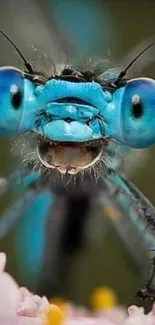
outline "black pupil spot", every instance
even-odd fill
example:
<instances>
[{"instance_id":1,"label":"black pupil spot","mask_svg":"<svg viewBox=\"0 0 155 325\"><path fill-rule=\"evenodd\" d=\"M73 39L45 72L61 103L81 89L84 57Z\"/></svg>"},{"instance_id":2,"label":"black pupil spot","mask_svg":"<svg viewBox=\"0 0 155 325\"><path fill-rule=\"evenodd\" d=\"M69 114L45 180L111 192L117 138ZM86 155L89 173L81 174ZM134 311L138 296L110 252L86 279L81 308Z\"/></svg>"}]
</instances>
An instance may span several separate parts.
<instances>
[{"instance_id":1,"label":"black pupil spot","mask_svg":"<svg viewBox=\"0 0 155 325\"><path fill-rule=\"evenodd\" d=\"M21 91L17 88L16 90L12 92L11 103L14 109L17 109L15 110L19 109L22 101L22 95Z\"/></svg>"},{"instance_id":2,"label":"black pupil spot","mask_svg":"<svg viewBox=\"0 0 155 325\"><path fill-rule=\"evenodd\" d=\"M143 106L141 102L137 102L139 103L132 103L132 116L136 119L138 119L142 117L143 113Z\"/></svg>"}]
</instances>

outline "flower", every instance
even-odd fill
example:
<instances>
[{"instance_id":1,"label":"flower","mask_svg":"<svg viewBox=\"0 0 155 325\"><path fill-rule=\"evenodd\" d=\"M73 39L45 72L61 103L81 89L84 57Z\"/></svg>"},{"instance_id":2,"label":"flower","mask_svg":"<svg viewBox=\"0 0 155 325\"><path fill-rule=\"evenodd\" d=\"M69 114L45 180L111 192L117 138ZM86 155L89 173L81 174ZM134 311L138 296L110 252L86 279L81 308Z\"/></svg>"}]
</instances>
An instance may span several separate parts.
<instances>
[{"instance_id":1,"label":"flower","mask_svg":"<svg viewBox=\"0 0 155 325\"><path fill-rule=\"evenodd\" d=\"M19 288L16 282L15 281L8 273L4 272L4 270L6 262L6 258L5 254L1 253L0 254L0 325L10 324L9 323L11 319L12 323L16 321L16 312L19 307L20 301L20 293Z\"/></svg>"},{"instance_id":2,"label":"flower","mask_svg":"<svg viewBox=\"0 0 155 325\"><path fill-rule=\"evenodd\" d=\"M40 297L31 293L25 288L20 288L13 278L6 272L4 270L6 262L6 257L4 253L0 253L0 325L74 325L155 325L155 303L153 306L151 311L146 315L142 307L132 306L127 309L112 304L117 301L113 297L113 292L107 288L96 290L97 298L96 310L91 312L86 307L78 307L68 302L59 306L52 304L44 297Z\"/></svg>"},{"instance_id":3,"label":"flower","mask_svg":"<svg viewBox=\"0 0 155 325\"><path fill-rule=\"evenodd\" d=\"M6 256L4 253L0 253L0 325L50 325L52 320L52 325L59 325L58 318L57 316L59 307L50 304L45 297L41 297L34 295L25 288L20 288L13 278L7 273L4 270L6 262ZM59 314L62 314L61 309ZM57 310L57 313L54 311Z\"/></svg>"}]
</instances>

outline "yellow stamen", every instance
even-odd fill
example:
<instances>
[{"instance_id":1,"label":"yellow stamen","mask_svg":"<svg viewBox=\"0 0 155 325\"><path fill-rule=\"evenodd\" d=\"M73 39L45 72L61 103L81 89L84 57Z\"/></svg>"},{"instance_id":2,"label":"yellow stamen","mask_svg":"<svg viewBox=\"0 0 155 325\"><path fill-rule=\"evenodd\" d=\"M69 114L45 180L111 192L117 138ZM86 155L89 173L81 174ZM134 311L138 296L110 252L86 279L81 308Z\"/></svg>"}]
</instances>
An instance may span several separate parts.
<instances>
[{"instance_id":1,"label":"yellow stamen","mask_svg":"<svg viewBox=\"0 0 155 325\"><path fill-rule=\"evenodd\" d=\"M117 299L115 294L113 290L107 287L102 287L100 288L96 288L93 292L91 296L91 306L92 306L94 310L99 311L112 308L117 305Z\"/></svg>"},{"instance_id":2,"label":"yellow stamen","mask_svg":"<svg viewBox=\"0 0 155 325\"><path fill-rule=\"evenodd\" d=\"M64 318L64 315L60 308L58 306L51 304L48 308L44 313L44 325L59 325L63 322Z\"/></svg>"}]
</instances>

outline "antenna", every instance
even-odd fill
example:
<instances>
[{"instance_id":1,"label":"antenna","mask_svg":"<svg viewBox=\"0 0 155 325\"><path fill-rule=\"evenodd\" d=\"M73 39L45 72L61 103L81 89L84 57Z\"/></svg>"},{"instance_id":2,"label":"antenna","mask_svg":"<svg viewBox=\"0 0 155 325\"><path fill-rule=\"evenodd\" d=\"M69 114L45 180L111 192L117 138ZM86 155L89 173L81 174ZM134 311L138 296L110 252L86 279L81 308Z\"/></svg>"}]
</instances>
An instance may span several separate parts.
<instances>
[{"instance_id":1,"label":"antenna","mask_svg":"<svg viewBox=\"0 0 155 325\"><path fill-rule=\"evenodd\" d=\"M154 42L150 44L145 48L138 54L137 53L136 57L126 66L127 67L122 70L114 83L115 86L117 86L122 79L123 79L127 72L130 68L137 60L140 56L150 48L155 45L155 42Z\"/></svg>"},{"instance_id":2,"label":"antenna","mask_svg":"<svg viewBox=\"0 0 155 325\"><path fill-rule=\"evenodd\" d=\"M26 68L32 76L33 73L34 75L34 73L33 69L31 65L26 59L22 53L16 45L7 35L8 34L5 34L1 29L0 32L9 42L15 49L20 56L24 62L24 64Z\"/></svg>"}]
</instances>

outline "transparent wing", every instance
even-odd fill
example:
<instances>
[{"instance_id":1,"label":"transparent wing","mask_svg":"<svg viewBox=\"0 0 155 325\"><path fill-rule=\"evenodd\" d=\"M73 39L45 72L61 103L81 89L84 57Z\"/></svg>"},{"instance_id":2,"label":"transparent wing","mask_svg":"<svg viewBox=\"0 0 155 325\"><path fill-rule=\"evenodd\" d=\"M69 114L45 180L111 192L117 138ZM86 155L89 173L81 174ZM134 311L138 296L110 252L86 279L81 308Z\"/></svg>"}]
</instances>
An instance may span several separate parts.
<instances>
[{"instance_id":1,"label":"transparent wing","mask_svg":"<svg viewBox=\"0 0 155 325\"><path fill-rule=\"evenodd\" d=\"M39 0L29 0L22 4L20 0L11 1L12 0L6 0L4 9L3 7L0 14L1 20L1 29L5 31L15 42L18 45L28 58L28 60L35 62L40 61L39 66L41 63L44 68L48 59L54 60L57 63L64 63L83 59L87 60L88 58L108 55L109 48L117 41L117 32L113 20L110 16L106 7L104 9L100 2L84 1L72 2L71 0L65 1L59 1L46 0L43 2ZM1 64L12 64L16 66L22 66L22 62L18 56L2 38L0 38L1 50L0 60Z\"/></svg>"},{"instance_id":2,"label":"transparent wing","mask_svg":"<svg viewBox=\"0 0 155 325\"><path fill-rule=\"evenodd\" d=\"M60 51L63 51L62 41L60 45L61 38L58 34L56 25L53 20L52 13L51 11L47 14L46 6L49 1L44 1L44 10L42 10L42 6L40 5L40 1L32 0L33 1L28 0L28 1L22 4L19 0L15 0L13 4L11 0L6 0L5 6L2 10L0 15L1 19L1 29L5 31L15 42L28 57L28 59L33 61L37 61L39 56L45 54L50 57L59 58ZM23 67L21 60L15 51L11 49L9 44L0 36L1 50L0 61L2 65L5 64L14 65L18 67L21 66ZM36 46L38 49L38 54L35 50ZM30 47L34 44L34 48ZM7 25L6 22L6 16L7 18Z\"/></svg>"},{"instance_id":3,"label":"transparent wing","mask_svg":"<svg viewBox=\"0 0 155 325\"><path fill-rule=\"evenodd\" d=\"M152 205L134 185L124 177L114 173L110 178L110 182L114 185L113 191L116 199L122 207L126 213L128 221L134 227L136 232L137 232L139 237L143 239L144 244L148 251L154 249L154 231L155 209Z\"/></svg>"},{"instance_id":4,"label":"transparent wing","mask_svg":"<svg viewBox=\"0 0 155 325\"><path fill-rule=\"evenodd\" d=\"M154 275L155 267L154 269L155 243L155 208L135 186L123 176L117 174L113 174L110 180L110 183L112 180L112 186L115 199L121 207L123 211L122 219L118 214L119 217L117 218L117 213L113 212L116 217L111 218L111 213L109 214L112 225L117 233L121 238L125 245L129 250L131 255L134 259L139 265L141 270L146 266L145 273L143 273L143 284L145 283L144 290L140 289L140 290L137 294L142 297L148 297L155 295L154 286ZM145 253L145 258L144 255L144 251Z\"/></svg>"}]
</instances>

